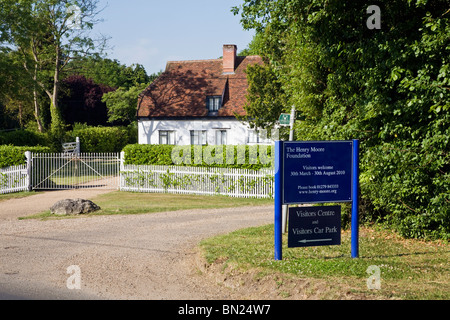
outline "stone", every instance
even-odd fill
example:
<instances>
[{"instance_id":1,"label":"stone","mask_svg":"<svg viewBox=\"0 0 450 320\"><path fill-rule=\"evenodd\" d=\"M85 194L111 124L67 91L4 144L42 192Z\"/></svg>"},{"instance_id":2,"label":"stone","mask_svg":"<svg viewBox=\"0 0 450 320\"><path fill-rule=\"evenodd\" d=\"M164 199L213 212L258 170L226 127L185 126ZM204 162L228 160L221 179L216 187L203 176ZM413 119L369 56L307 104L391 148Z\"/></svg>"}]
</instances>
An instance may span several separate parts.
<instances>
[{"instance_id":1,"label":"stone","mask_svg":"<svg viewBox=\"0 0 450 320\"><path fill-rule=\"evenodd\" d=\"M77 199L67 199L56 202L50 209L51 213L55 215L76 215L92 213L101 209L98 205L89 200Z\"/></svg>"}]
</instances>

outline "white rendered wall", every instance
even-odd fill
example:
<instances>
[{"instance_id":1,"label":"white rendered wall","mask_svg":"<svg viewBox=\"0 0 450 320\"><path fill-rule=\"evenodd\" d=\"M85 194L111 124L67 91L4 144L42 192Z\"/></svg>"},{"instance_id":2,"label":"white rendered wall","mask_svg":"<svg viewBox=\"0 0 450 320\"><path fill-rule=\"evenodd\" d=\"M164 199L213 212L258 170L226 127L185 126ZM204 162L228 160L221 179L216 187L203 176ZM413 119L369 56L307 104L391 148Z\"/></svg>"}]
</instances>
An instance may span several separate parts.
<instances>
[{"instance_id":1,"label":"white rendered wall","mask_svg":"<svg viewBox=\"0 0 450 320\"><path fill-rule=\"evenodd\" d=\"M216 145L216 130L227 130L227 145L243 145L248 144L249 128L244 124L237 120L155 120L139 120L139 144L159 144L159 130L175 131L175 145L191 145L190 130L196 130L198 131L207 130L207 145Z\"/></svg>"}]
</instances>

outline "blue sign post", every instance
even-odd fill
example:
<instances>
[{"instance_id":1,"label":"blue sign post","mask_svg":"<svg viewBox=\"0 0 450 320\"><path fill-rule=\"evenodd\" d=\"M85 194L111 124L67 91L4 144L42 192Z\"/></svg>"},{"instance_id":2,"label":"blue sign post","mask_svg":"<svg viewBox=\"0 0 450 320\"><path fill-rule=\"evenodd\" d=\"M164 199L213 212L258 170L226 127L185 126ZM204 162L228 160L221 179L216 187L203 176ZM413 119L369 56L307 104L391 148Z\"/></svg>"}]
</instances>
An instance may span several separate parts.
<instances>
[{"instance_id":1,"label":"blue sign post","mask_svg":"<svg viewBox=\"0 0 450 320\"><path fill-rule=\"evenodd\" d=\"M356 259L359 255L358 244L358 231L359 227L358 218L359 157L359 140L351 141L329 141L307 142L289 142L277 141L275 145L275 260L282 260L282 205L291 204L352 202L352 257Z\"/></svg>"}]
</instances>

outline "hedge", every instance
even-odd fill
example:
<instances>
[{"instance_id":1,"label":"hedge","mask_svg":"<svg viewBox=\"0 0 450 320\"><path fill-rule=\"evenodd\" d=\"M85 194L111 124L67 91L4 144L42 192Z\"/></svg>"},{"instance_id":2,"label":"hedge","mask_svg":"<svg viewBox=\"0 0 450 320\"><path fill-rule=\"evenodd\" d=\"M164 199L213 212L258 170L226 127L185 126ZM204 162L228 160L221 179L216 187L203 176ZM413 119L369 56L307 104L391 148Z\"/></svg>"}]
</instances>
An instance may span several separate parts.
<instances>
[{"instance_id":1,"label":"hedge","mask_svg":"<svg viewBox=\"0 0 450 320\"><path fill-rule=\"evenodd\" d=\"M51 151L49 147L39 147L41 146L34 147L20 146L20 147L9 145L0 145L0 168L4 168L6 167L26 164L25 152L28 151L35 153L46 153Z\"/></svg>"},{"instance_id":2,"label":"hedge","mask_svg":"<svg viewBox=\"0 0 450 320\"><path fill-rule=\"evenodd\" d=\"M130 131L125 127L88 127L72 131L71 134L74 142L76 137L80 137L81 151L85 153L90 152L102 153L103 152L119 152L130 142L131 136Z\"/></svg>"},{"instance_id":3,"label":"hedge","mask_svg":"<svg viewBox=\"0 0 450 320\"><path fill-rule=\"evenodd\" d=\"M46 134L37 132L30 130L15 130L17 131L0 132L0 145L28 146L45 146L49 144L49 140Z\"/></svg>"},{"instance_id":4,"label":"hedge","mask_svg":"<svg viewBox=\"0 0 450 320\"><path fill-rule=\"evenodd\" d=\"M184 146L162 145L142 145L135 144L127 145L123 150L125 153L125 164L142 165L172 165L189 166L212 167L218 167L237 168L258 170L262 168L270 168L273 164L272 158L273 150L273 146ZM216 151L222 151L222 155L216 155Z\"/></svg>"}]
</instances>

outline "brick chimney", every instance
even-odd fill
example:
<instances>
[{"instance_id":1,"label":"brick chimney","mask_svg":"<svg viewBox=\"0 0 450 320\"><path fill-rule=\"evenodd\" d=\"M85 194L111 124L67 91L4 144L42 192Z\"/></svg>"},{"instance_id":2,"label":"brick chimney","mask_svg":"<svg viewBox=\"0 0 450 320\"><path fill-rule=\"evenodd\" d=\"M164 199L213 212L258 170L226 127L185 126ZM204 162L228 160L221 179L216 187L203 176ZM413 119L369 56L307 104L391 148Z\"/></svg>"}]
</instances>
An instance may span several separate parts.
<instances>
[{"instance_id":1,"label":"brick chimney","mask_svg":"<svg viewBox=\"0 0 450 320\"><path fill-rule=\"evenodd\" d=\"M226 74L234 74L235 72L236 60L237 50L237 46L235 45L224 45L223 48L223 73Z\"/></svg>"}]
</instances>

